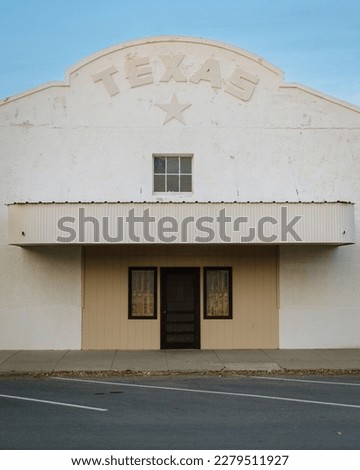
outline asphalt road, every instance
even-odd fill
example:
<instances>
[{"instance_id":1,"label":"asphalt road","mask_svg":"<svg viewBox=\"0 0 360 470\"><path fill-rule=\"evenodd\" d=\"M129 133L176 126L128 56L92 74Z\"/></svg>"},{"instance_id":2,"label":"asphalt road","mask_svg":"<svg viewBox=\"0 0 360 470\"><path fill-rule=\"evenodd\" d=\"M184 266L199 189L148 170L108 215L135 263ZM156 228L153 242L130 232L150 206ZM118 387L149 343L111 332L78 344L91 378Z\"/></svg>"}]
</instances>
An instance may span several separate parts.
<instances>
[{"instance_id":1,"label":"asphalt road","mask_svg":"<svg viewBox=\"0 0 360 470\"><path fill-rule=\"evenodd\" d=\"M323 376L243 377L137 377L78 379L0 378L0 449L237 449L360 449L360 376L327 377Z\"/></svg>"}]
</instances>

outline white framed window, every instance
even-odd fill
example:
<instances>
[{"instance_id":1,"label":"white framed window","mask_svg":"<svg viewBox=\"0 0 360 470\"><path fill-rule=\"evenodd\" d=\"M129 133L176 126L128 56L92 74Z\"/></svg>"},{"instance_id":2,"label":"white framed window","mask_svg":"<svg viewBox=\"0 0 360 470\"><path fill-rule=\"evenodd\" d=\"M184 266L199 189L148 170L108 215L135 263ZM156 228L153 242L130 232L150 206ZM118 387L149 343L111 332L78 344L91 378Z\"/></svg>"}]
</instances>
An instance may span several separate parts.
<instances>
[{"instance_id":1,"label":"white framed window","mask_svg":"<svg viewBox=\"0 0 360 470\"><path fill-rule=\"evenodd\" d=\"M193 191L192 170L192 165L193 155L153 155L153 189L154 193L190 193Z\"/></svg>"}]
</instances>

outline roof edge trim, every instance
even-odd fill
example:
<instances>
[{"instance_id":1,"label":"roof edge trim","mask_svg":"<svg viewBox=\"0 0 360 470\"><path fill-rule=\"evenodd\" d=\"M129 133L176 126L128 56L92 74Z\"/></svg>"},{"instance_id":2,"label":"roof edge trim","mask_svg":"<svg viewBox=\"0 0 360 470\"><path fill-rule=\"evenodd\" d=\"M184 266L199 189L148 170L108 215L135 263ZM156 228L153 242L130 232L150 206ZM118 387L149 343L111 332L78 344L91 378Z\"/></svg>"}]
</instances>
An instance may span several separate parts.
<instances>
[{"instance_id":1,"label":"roof edge trim","mask_svg":"<svg viewBox=\"0 0 360 470\"><path fill-rule=\"evenodd\" d=\"M105 56L117 51L126 49L131 47L149 44L153 44L166 42L181 43L181 42L188 43L202 44L215 47L229 51L245 57L250 60L255 62L263 66L283 79L284 73L282 70L261 57L244 49L220 41L190 36L165 35L163 36L158 36L148 37L136 40L127 41L101 50L89 56L69 67L66 71L66 77L71 77L69 76L81 68L101 57Z\"/></svg>"},{"instance_id":2,"label":"roof edge trim","mask_svg":"<svg viewBox=\"0 0 360 470\"><path fill-rule=\"evenodd\" d=\"M25 91L0 100L0 107L9 103L25 97L42 91L49 88L60 87L67 87L70 85L66 82L60 81L51 81Z\"/></svg>"},{"instance_id":3,"label":"roof edge trim","mask_svg":"<svg viewBox=\"0 0 360 470\"><path fill-rule=\"evenodd\" d=\"M279 89L297 89L304 92L320 98L342 107L349 109L355 112L360 113L360 107L359 107L348 102L337 98L317 90L312 88L296 82L292 82L288 83L285 82L279 85Z\"/></svg>"}]
</instances>

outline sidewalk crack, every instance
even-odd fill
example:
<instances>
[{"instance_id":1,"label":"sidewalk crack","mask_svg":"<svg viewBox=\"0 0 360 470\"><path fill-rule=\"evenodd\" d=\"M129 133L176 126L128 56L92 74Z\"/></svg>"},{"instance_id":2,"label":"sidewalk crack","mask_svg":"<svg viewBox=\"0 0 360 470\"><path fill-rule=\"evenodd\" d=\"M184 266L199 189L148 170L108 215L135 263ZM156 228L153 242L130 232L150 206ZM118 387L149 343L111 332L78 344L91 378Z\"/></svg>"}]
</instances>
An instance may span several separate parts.
<instances>
[{"instance_id":1,"label":"sidewalk crack","mask_svg":"<svg viewBox=\"0 0 360 470\"><path fill-rule=\"evenodd\" d=\"M64 351L64 353L58 360L55 365L53 369L53 373L54 372L56 371L59 364L69 352L69 350L65 350L67 351Z\"/></svg>"},{"instance_id":2,"label":"sidewalk crack","mask_svg":"<svg viewBox=\"0 0 360 470\"><path fill-rule=\"evenodd\" d=\"M222 369L222 370L225 369L225 365L218 355L216 351L217 350L212 350L212 351L219 362L220 365L221 363Z\"/></svg>"},{"instance_id":3,"label":"sidewalk crack","mask_svg":"<svg viewBox=\"0 0 360 470\"><path fill-rule=\"evenodd\" d=\"M23 350L17 350L3 361L0 363L0 367L1 366L6 363L9 359L13 358L16 354L18 354Z\"/></svg>"},{"instance_id":4,"label":"sidewalk crack","mask_svg":"<svg viewBox=\"0 0 360 470\"><path fill-rule=\"evenodd\" d=\"M284 367L280 365L278 361L277 361L266 352L266 350L262 349L260 351L269 358L270 361L275 364L281 369L282 369L283 371Z\"/></svg>"},{"instance_id":5,"label":"sidewalk crack","mask_svg":"<svg viewBox=\"0 0 360 470\"><path fill-rule=\"evenodd\" d=\"M114 355L111 362L110 369L111 370L113 370L113 363L114 365L115 358L117 354L118 350L114 350Z\"/></svg>"},{"instance_id":6,"label":"sidewalk crack","mask_svg":"<svg viewBox=\"0 0 360 470\"><path fill-rule=\"evenodd\" d=\"M167 350L165 350L165 355L166 363L167 371L169 371L168 355L168 354Z\"/></svg>"}]
</instances>

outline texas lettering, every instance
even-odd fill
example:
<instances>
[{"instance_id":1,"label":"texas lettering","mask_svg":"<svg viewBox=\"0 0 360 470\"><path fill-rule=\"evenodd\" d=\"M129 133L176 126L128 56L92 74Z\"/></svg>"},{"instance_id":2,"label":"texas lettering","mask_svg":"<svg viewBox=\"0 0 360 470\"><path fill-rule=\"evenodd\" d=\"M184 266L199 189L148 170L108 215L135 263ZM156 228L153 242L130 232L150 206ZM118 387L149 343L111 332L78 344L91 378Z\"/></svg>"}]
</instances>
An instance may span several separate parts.
<instances>
[{"instance_id":1,"label":"texas lettering","mask_svg":"<svg viewBox=\"0 0 360 470\"><path fill-rule=\"evenodd\" d=\"M195 72L187 75L182 65L186 63L186 55L160 55L151 60L149 57L139 57L129 58L125 60L124 77L128 82L130 88L145 86L155 83L154 72L154 66L160 64L162 68L162 74L157 80L161 83L165 83L171 80L181 83L186 82L196 84L203 82L208 82L213 89L222 89L227 93L236 98L244 102L249 101L253 93L258 82L258 78L248 73L237 66L236 65L231 75L227 77L222 76L221 69L219 61L213 58L207 59L204 63L200 64ZM120 72L117 66L113 65L92 75L93 82L102 84L110 96L117 95L120 91L117 80Z\"/></svg>"}]
</instances>

